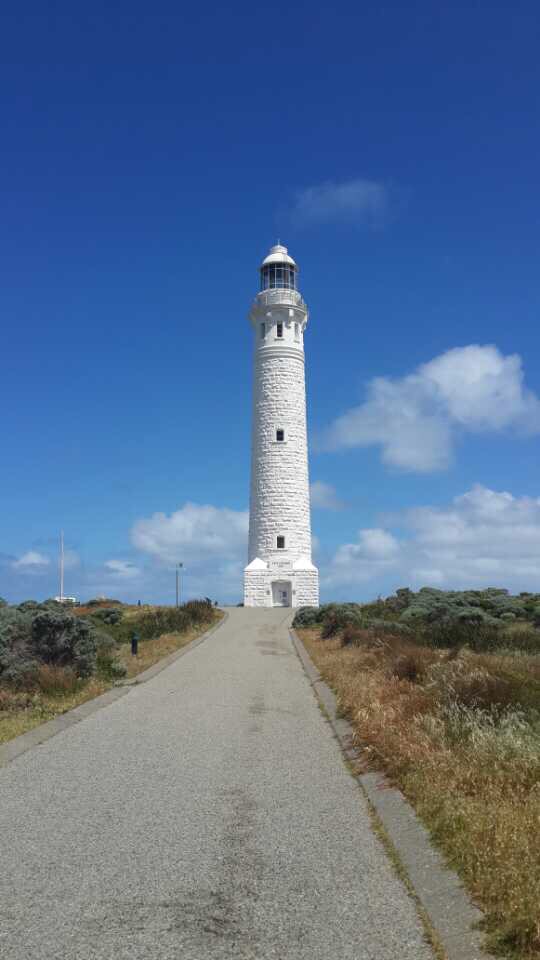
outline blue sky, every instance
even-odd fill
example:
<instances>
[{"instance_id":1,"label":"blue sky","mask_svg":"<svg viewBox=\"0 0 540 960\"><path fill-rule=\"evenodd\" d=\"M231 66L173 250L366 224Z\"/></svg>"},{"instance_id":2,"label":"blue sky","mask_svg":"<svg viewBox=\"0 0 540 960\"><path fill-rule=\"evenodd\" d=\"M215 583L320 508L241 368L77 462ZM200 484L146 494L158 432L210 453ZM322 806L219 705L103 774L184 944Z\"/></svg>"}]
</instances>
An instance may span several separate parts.
<instances>
[{"instance_id":1,"label":"blue sky","mask_svg":"<svg viewBox=\"0 0 540 960\"><path fill-rule=\"evenodd\" d=\"M306 341L314 530L324 598L367 599L402 585L499 585L532 590L540 581L539 162L540 16L534 2L438 5L431 3L273 7L250 4L101 4L85 9L67 3L31 4L2 14L0 49L2 140L1 180L2 460L0 475L0 594L14 601L57 592L56 540L62 527L69 547L66 592L160 601L174 599L174 560L185 562L185 595L208 594L222 601L240 600L248 499L251 365L251 337L246 315L257 286L258 263L278 236L300 264L301 288L312 312Z\"/></svg>"}]
</instances>

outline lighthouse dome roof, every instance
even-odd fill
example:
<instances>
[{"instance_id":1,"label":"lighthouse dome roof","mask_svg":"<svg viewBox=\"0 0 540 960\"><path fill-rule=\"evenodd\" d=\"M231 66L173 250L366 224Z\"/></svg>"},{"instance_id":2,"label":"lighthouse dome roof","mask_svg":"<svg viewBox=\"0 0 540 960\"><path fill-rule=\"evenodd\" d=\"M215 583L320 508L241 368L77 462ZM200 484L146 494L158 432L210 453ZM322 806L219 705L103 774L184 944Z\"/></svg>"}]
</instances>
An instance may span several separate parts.
<instances>
[{"instance_id":1,"label":"lighthouse dome roof","mask_svg":"<svg viewBox=\"0 0 540 960\"><path fill-rule=\"evenodd\" d=\"M295 268L297 266L293 258L289 255L286 247L278 243L271 247L269 253L263 261L261 267L276 263L283 263L291 265Z\"/></svg>"}]
</instances>

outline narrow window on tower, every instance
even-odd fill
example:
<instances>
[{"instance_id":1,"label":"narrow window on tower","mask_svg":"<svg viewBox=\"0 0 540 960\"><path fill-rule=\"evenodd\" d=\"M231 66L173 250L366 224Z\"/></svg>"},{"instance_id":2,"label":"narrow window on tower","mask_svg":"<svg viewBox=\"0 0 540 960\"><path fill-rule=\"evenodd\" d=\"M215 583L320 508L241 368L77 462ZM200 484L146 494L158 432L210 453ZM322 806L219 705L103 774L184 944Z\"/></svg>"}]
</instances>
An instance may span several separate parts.
<instances>
[{"instance_id":1,"label":"narrow window on tower","mask_svg":"<svg viewBox=\"0 0 540 960\"><path fill-rule=\"evenodd\" d=\"M283 338L283 323L277 323L276 328L276 334L277 338Z\"/></svg>"},{"instance_id":2,"label":"narrow window on tower","mask_svg":"<svg viewBox=\"0 0 540 960\"><path fill-rule=\"evenodd\" d=\"M265 339L266 333L266 324L263 322L260 327L261 339Z\"/></svg>"},{"instance_id":3,"label":"narrow window on tower","mask_svg":"<svg viewBox=\"0 0 540 960\"><path fill-rule=\"evenodd\" d=\"M277 549L285 549L285 537L283 536L277 536Z\"/></svg>"},{"instance_id":4,"label":"narrow window on tower","mask_svg":"<svg viewBox=\"0 0 540 960\"><path fill-rule=\"evenodd\" d=\"M285 432L283 428L277 428L276 431L276 441L279 442L284 442L285 438Z\"/></svg>"},{"instance_id":5,"label":"narrow window on tower","mask_svg":"<svg viewBox=\"0 0 540 960\"><path fill-rule=\"evenodd\" d=\"M299 340L299 336L300 328L299 323L295 323L295 339L298 340Z\"/></svg>"}]
</instances>

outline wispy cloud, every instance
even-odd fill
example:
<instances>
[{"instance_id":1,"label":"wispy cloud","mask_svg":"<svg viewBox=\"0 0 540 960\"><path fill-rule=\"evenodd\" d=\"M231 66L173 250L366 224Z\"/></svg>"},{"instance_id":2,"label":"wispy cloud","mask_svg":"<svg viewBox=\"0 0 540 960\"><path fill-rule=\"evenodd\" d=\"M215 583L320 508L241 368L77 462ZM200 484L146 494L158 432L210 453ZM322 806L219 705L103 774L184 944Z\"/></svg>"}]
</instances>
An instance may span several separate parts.
<instances>
[{"instance_id":1,"label":"wispy cloud","mask_svg":"<svg viewBox=\"0 0 540 960\"><path fill-rule=\"evenodd\" d=\"M133 579L139 576L141 572L139 568L134 564L128 561L112 559L105 562L104 567L114 576L122 580L129 579L127 580Z\"/></svg>"},{"instance_id":2,"label":"wispy cloud","mask_svg":"<svg viewBox=\"0 0 540 960\"><path fill-rule=\"evenodd\" d=\"M406 471L429 472L445 469L451 463L455 441L460 430L477 433L498 431L511 428L526 434L540 433L540 399L525 386L521 358L517 355L504 356L494 345L470 345L446 351L403 378L377 377L367 386L367 398L363 404L352 408L336 419L324 433L318 445L325 450L378 445L382 448L382 458L385 463Z\"/></svg>"},{"instance_id":3,"label":"wispy cloud","mask_svg":"<svg viewBox=\"0 0 540 960\"><path fill-rule=\"evenodd\" d=\"M360 178L339 183L329 182L309 187L300 191L295 195L291 212L293 220L300 225L321 224L335 222L346 222L376 227L382 224L388 213L389 193L387 186L381 182Z\"/></svg>"},{"instance_id":4,"label":"wispy cloud","mask_svg":"<svg viewBox=\"0 0 540 960\"><path fill-rule=\"evenodd\" d=\"M12 568L25 572L40 570L42 570L50 565L50 558L36 551L30 550L25 553L20 557L12 562Z\"/></svg>"},{"instance_id":5,"label":"wispy cloud","mask_svg":"<svg viewBox=\"0 0 540 960\"><path fill-rule=\"evenodd\" d=\"M330 484L320 481L315 481L310 486L311 505L315 508L330 510L342 510L343 504L337 495L335 488Z\"/></svg>"}]
</instances>

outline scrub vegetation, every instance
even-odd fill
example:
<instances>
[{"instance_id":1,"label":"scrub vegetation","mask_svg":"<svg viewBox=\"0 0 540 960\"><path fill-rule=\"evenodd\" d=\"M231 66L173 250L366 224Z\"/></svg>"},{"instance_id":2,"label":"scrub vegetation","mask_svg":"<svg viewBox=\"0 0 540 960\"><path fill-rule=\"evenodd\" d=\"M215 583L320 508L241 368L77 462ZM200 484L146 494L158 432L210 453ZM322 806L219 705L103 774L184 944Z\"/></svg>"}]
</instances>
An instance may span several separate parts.
<instances>
[{"instance_id":1,"label":"scrub vegetation","mask_svg":"<svg viewBox=\"0 0 540 960\"><path fill-rule=\"evenodd\" d=\"M485 914L489 947L514 958L540 958L540 595L524 594L512 596L505 590L446 592L425 588L417 593L400 589L393 597L370 604L335 604L298 610L294 623L320 671L335 690L341 712L351 720L366 766L385 770L408 797L442 849L449 863L456 868Z\"/></svg>"},{"instance_id":2,"label":"scrub vegetation","mask_svg":"<svg viewBox=\"0 0 540 960\"><path fill-rule=\"evenodd\" d=\"M199 601L191 601L179 607L131 607L115 601L91 601L83 607L67 607L52 600L41 603L30 601L11 606L0 600L0 744L103 692L115 684L132 677L193 639L222 615L208 599ZM131 636L135 631L140 641L137 657L131 656Z\"/></svg>"}]
</instances>

